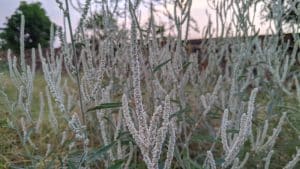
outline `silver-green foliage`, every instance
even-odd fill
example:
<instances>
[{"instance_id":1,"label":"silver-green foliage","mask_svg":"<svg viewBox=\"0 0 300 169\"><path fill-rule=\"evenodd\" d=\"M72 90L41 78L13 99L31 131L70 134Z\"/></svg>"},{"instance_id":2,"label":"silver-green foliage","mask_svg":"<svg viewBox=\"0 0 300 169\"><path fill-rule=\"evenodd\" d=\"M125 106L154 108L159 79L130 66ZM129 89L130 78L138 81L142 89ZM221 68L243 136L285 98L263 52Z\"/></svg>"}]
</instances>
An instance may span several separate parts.
<instances>
[{"instance_id":1,"label":"silver-green foliage","mask_svg":"<svg viewBox=\"0 0 300 169\"><path fill-rule=\"evenodd\" d=\"M20 41L21 45L20 64L8 51L8 59L10 76L18 92L18 97L13 101L1 90L7 104L14 103L23 114L19 117L14 106L9 106L10 126L16 130L28 154L28 143L42 158L37 162L32 162L32 166L37 168L59 148L70 147L59 161L65 167L72 164L77 168L109 167L118 166L125 168L132 168L138 164L135 158L141 158L148 169L158 169L162 165L164 169L201 167L213 169L220 168L245 168L252 163L253 156L259 155L264 157L263 164L255 167L271 168L273 158L276 154L275 144L288 118L289 113L283 113L278 123L269 135L270 119L263 119L264 124L258 126L253 123L261 114L265 114L270 104L258 100L261 96L273 89L265 86L263 82L268 80L277 91L285 97L291 97L299 101L299 74L292 68L299 59L297 52L299 43L296 35L292 52L288 51L289 43L281 43L282 36L275 33L261 41L258 35L258 30L250 13L257 13L256 8L260 1L209 1L210 6L216 10L216 33L211 22L203 32L204 40L199 44L201 52L189 54L184 47L182 39L187 37L190 23L194 19L190 16L192 0L173 0L174 13L166 12L177 31L176 38L168 37L165 46L160 46L155 30L155 16L152 3L150 9L151 16L147 33L147 38L143 37L143 29L137 15L140 5L144 3L139 0L125 0L124 9L130 14L131 20L130 35L123 30L115 30L110 22L111 17L115 15L117 8L109 8L110 3L120 4L116 2L86 0L77 10L81 15L80 23L74 36L71 31L71 45L66 40L66 28L60 29L61 53L54 53L54 27L51 28L50 56L39 47L39 56L42 64L43 76L47 85L45 91L48 106L44 102L44 87L39 93L39 103L32 102L35 73L35 50L32 50L32 66L26 65L24 50L24 17L22 20ZM88 33L83 30L89 7L94 4L100 5L104 20L105 39L89 40ZM213 143L202 153L206 158L192 157L195 150L191 149L194 138L204 129L209 137L213 137ZM32 132L41 137L45 134L41 128L43 123L47 123L54 134L60 137L59 144L48 142L43 149L32 137ZM64 20L70 24L68 1L63 2L56 0L64 15ZM296 155L282 167L286 169L295 167L299 159L299 149ZM32 108L37 103L41 109L38 117L33 116ZM214 112L221 114L216 125L210 117ZM95 150L91 143L96 143L102 148ZM216 143L222 145L223 149L218 149ZM290 86L295 83L297 92ZM185 24L187 32L182 32ZM265 77L265 73L270 73L270 77ZM224 159L220 164L216 159ZM205 64L205 70L200 66ZM250 147L245 143L250 142ZM44 117L49 119L45 122Z\"/></svg>"}]
</instances>

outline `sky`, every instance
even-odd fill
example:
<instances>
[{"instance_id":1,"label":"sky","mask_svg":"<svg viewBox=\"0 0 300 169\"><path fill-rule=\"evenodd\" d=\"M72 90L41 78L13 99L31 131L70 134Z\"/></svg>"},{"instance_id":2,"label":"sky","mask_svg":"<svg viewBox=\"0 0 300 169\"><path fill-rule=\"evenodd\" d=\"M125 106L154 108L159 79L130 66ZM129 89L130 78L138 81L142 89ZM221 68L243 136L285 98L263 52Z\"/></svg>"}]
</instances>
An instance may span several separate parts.
<instances>
[{"instance_id":1,"label":"sky","mask_svg":"<svg viewBox=\"0 0 300 169\"><path fill-rule=\"evenodd\" d=\"M193 0L193 3L191 11L191 16L194 18L198 25L199 30L201 31L207 25L208 21L207 10L211 15L213 12L209 7L207 3L207 0ZM61 11L55 1L56 0L24 0L27 2L37 2L37 1L41 2L42 6L45 10L47 14L50 18L50 20L61 26L63 25L63 15ZM13 14L16 9L17 9L19 5L21 0L0 0L0 28L5 26L4 23L6 22L6 18ZM80 16L81 15L72 8L70 8L72 27L76 29ZM146 20L149 16L149 11L146 9L142 8L140 12L141 17L140 18L142 22L146 22ZM194 39L201 38L201 33L197 32L191 30L189 34L189 39ZM166 21L162 18L164 17L159 16L157 22L164 22ZM255 24L260 27L261 26L258 20ZM172 5L168 6L172 12ZM74 3L77 0L73 0ZM260 29L264 31L264 28ZM85 0L81 0L79 1L83 1ZM63 1L65 0L60 0ZM145 0L148 1L150 0Z\"/></svg>"},{"instance_id":2,"label":"sky","mask_svg":"<svg viewBox=\"0 0 300 169\"><path fill-rule=\"evenodd\" d=\"M38 1L42 3L42 7L46 10L47 15L49 16L51 21L55 22L58 25L62 26L63 24L62 12L61 11L58 7L55 1L56 0L26 0L26 2L34 2ZM19 5L21 0L0 0L0 28L5 26L4 23L6 22L6 18L12 15ZM192 14L193 18L197 21L200 28L204 26L203 23L207 23L207 18L205 14L205 10L209 9L206 3L206 0L195 0L193 1L192 10ZM74 28L78 23L80 16L75 10L71 8L71 21ZM195 32L191 32L190 38L191 37L195 38L200 37L200 34L199 34ZM144 16L144 11L141 11L143 14L141 18L144 19L148 17L148 12L146 12Z\"/></svg>"}]
</instances>

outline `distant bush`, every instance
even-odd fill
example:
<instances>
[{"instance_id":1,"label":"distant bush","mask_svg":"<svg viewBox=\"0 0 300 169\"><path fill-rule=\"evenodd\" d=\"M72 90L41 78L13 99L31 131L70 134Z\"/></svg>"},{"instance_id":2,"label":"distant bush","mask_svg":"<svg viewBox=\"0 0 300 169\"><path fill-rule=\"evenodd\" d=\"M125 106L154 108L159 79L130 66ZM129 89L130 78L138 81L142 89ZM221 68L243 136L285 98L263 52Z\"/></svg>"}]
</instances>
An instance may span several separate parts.
<instances>
[{"instance_id":1,"label":"distant bush","mask_svg":"<svg viewBox=\"0 0 300 169\"><path fill-rule=\"evenodd\" d=\"M3 31L2 30L0 34L1 42L1 48L6 50L9 49L14 50L12 51L20 53L20 45L24 45L25 49L37 48L39 43L42 47L49 47L50 29L51 22L45 11L41 6L41 2L28 3L24 1L21 1L19 6L16 10L13 15L8 18ZM21 16L23 15L27 21L23 23L24 25L24 32L20 33L21 23ZM20 36L23 35L24 42L19 43Z\"/></svg>"}]
</instances>

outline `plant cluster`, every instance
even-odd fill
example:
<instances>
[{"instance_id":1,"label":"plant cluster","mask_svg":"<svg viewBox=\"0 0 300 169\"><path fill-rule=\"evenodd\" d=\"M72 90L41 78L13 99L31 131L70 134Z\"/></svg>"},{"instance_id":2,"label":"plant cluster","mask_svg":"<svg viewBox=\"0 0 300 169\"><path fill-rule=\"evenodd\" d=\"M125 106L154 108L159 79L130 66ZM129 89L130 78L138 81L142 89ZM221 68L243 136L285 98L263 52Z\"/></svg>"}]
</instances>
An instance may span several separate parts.
<instances>
[{"instance_id":1,"label":"plant cluster","mask_svg":"<svg viewBox=\"0 0 300 169\"><path fill-rule=\"evenodd\" d=\"M37 46L42 66L42 75L46 84L43 88L38 88L38 97L35 92L36 64L36 52L32 50L32 65L27 65L24 54L24 32L25 18L21 17L20 55L18 59L8 51L9 74L16 91L15 97L7 94L3 84L1 90L1 102L5 103L6 119L7 128L16 134L19 140L21 152L18 156L22 162L16 162L5 157L5 167L23 168L139 168L158 169L181 168L185 169L200 168L208 169L279 168L290 169L299 167L300 150L295 147L299 145L299 131L296 119L300 117L297 108L300 102L299 70L296 66L300 61L298 53L300 36L292 32L293 41L286 41L277 20L270 21L268 30L271 34L262 38L254 24L257 6L261 5L261 1L230 1L226 0L208 1L211 8L215 10L216 23L209 22L203 32L203 38L198 46L200 51L188 52L185 47L189 45L186 40L193 20L191 13L192 0L178 0L164 1L165 7L173 4L173 12L167 11L170 21L176 30L176 37L159 38L156 32L157 28L155 6L151 3L149 23L146 34L139 21L138 14L139 6L144 2L140 0L114 1L98 1L86 0L84 4L78 3L77 11L81 13L79 25L73 34L69 11L69 1L55 0L63 12L66 26L58 29L61 45L61 53L54 53L54 25L51 26L49 53L43 53L41 45ZM106 35L90 40L84 31L86 26L98 27L87 18L92 5L101 5L101 30ZM113 19L121 3L131 19L129 32L116 29ZM68 28L71 36L71 44L66 41ZM285 143L294 143L293 146L284 146ZM35 97L40 98L33 102Z\"/></svg>"}]
</instances>

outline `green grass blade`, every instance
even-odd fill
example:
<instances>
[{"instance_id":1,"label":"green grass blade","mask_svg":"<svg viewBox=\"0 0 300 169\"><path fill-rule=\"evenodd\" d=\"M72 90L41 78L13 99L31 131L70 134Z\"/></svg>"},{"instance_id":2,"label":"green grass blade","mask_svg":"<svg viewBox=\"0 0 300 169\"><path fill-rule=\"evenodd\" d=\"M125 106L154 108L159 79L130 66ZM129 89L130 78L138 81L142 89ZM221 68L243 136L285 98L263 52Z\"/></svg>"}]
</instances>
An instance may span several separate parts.
<instances>
[{"instance_id":1,"label":"green grass blade","mask_svg":"<svg viewBox=\"0 0 300 169\"><path fill-rule=\"evenodd\" d=\"M117 143L115 141L113 142L112 143L105 146L100 147L100 148L93 151L89 153L87 160L90 163L95 161L98 160L102 159L103 157L108 151L109 150Z\"/></svg>"},{"instance_id":2,"label":"green grass blade","mask_svg":"<svg viewBox=\"0 0 300 169\"><path fill-rule=\"evenodd\" d=\"M109 166L108 169L121 169L123 165L124 161L125 160L116 160L113 165Z\"/></svg>"},{"instance_id":3,"label":"green grass blade","mask_svg":"<svg viewBox=\"0 0 300 169\"><path fill-rule=\"evenodd\" d=\"M122 106L122 103L120 102L114 102L110 103L103 103L99 105L89 109L86 111L88 112L96 110L107 109L118 108Z\"/></svg>"},{"instance_id":4,"label":"green grass blade","mask_svg":"<svg viewBox=\"0 0 300 169\"><path fill-rule=\"evenodd\" d=\"M167 60L153 68L153 73L154 73L159 70L162 68L160 67L162 67L172 60L172 58L171 58Z\"/></svg>"}]
</instances>

